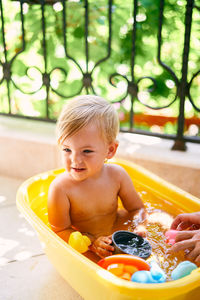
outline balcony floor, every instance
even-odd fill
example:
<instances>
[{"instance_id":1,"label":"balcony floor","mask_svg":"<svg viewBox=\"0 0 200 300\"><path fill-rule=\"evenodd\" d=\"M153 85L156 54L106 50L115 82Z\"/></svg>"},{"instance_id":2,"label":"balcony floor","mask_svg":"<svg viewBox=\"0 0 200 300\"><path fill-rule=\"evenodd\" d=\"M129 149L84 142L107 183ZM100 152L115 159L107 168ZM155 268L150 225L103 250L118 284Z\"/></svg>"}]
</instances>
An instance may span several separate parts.
<instances>
[{"instance_id":1,"label":"balcony floor","mask_svg":"<svg viewBox=\"0 0 200 300\"><path fill-rule=\"evenodd\" d=\"M19 212L17 209L15 202L16 193L17 189L23 180L0 176L0 252L0 299L7 300L27 300L25 299L34 300L81 300L82 298L67 283L57 272L47 258L43 251L36 233Z\"/></svg>"}]
</instances>

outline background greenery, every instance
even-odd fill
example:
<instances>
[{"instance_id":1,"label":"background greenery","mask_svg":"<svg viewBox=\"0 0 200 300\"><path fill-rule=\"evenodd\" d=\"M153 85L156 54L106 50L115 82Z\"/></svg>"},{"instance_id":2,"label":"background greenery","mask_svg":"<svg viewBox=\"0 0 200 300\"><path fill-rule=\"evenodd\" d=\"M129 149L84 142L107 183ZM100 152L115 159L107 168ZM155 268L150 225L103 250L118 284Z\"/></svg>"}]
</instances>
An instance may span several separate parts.
<instances>
[{"instance_id":1,"label":"background greenery","mask_svg":"<svg viewBox=\"0 0 200 300\"><path fill-rule=\"evenodd\" d=\"M46 89L42 82L42 74L45 70L41 10L41 5L23 5L25 26L25 50L20 53L22 46L22 38L20 8L19 2L3 0L5 27L5 33L7 49L7 60L9 61L18 53L12 64L12 81L10 85L11 105L12 113L37 117L46 118ZM158 110L150 109L145 106L159 107L166 106L172 102L176 93L176 87L171 75L160 66L157 61L157 40L159 13L159 0L140 0L138 8L137 17L136 54L134 72L136 82L143 76L153 77L156 81L156 88L149 92L153 87L153 83L150 79L140 80L139 87L138 99L134 99L134 113L150 114L177 117L179 113L179 104L178 100L167 108ZM127 118L131 105L131 99L129 94L121 104L117 103L126 95L127 87L127 79L131 82L131 41L133 21L132 15L133 11L133 1L115 0L112 9L112 46L111 57L96 67L92 75L94 89L96 93L115 103L123 126L127 126ZM45 5L46 46L47 50L46 72L50 73L51 85L48 102L50 119L56 119L63 104L75 94L78 94L82 84L82 73L75 63L66 57L64 49L63 31L62 6L59 2L53 5ZM184 18L186 1L182 0L165 0L163 34L161 54L161 60L171 68L179 79L181 78L182 58L184 35ZM89 3L89 73L99 60L107 55L108 39L108 1L91 1ZM66 2L67 24L67 52L81 67L83 72L86 73L85 39L84 0ZM200 59L199 52L200 47L199 10L194 7L188 74L188 81L199 69L199 63ZM7 84L5 80L0 86L0 111L7 113L8 109ZM200 75L193 80L191 91L191 95L196 106L200 108ZM134 124L141 129L145 129L170 133L176 133L176 124L167 123L163 129L144 124ZM189 118L195 116L199 118L200 114L193 107L188 99L186 99L185 108L185 117ZM5 62L2 36L1 32L0 37L0 62ZM113 79L113 86L109 81L109 77L114 73L118 73ZM0 81L3 75L2 67L0 67ZM87 93L84 88L81 93Z\"/></svg>"}]
</instances>

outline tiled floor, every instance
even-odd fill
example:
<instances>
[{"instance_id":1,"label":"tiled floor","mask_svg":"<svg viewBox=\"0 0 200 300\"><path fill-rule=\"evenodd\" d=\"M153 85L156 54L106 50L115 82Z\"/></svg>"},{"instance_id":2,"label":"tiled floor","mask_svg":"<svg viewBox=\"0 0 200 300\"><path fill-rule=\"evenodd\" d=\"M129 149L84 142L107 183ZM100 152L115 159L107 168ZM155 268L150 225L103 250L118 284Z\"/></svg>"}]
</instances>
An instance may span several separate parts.
<instances>
[{"instance_id":1,"label":"tiled floor","mask_svg":"<svg viewBox=\"0 0 200 300\"><path fill-rule=\"evenodd\" d=\"M32 227L30 226L17 209L15 203L15 197L17 189L22 182L22 180L5 177L0 176L0 300L73 300L80 300L82 299L60 276L48 260L42 249L37 235Z\"/></svg>"}]
</instances>

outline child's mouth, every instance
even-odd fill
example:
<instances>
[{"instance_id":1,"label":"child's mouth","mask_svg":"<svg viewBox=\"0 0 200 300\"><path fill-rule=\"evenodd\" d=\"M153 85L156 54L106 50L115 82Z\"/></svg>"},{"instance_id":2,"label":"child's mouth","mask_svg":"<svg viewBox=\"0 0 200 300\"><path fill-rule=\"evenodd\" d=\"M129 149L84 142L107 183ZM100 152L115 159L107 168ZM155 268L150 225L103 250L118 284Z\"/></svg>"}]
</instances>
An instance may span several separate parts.
<instances>
[{"instance_id":1,"label":"child's mouth","mask_svg":"<svg viewBox=\"0 0 200 300\"><path fill-rule=\"evenodd\" d=\"M76 172L81 172L85 170L85 168L76 168L72 167L72 170Z\"/></svg>"}]
</instances>

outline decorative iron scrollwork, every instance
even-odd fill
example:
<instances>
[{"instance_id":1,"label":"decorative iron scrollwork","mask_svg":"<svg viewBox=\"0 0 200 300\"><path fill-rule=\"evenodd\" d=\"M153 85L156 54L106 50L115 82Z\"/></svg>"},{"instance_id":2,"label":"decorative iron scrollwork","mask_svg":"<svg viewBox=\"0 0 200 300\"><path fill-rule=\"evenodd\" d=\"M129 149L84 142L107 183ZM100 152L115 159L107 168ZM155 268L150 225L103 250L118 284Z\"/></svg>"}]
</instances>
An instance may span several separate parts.
<instances>
[{"instance_id":1,"label":"decorative iron scrollwork","mask_svg":"<svg viewBox=\"0 0 200 300\"><path fill-rule=\"evenodd\" d=\"M83 10L83 20L81 29L84 34L83 39L84 51L84 63L77 59L73 50L69 50L70 46L69 41L70 1L64 0L16 0L19 4L20 9L19 14L21 32L20 37L21 45L18 47L13 56L8 55L8 50L6 38L5 13L7 13L3 0L0 0L2 47L2 56L0 59L0 66L2 70L2 76L0 79L0 85L6 82L7 93L9 110L8 114L12 116L11 101L12 103L11 86L23 94L32 95L40 91L45 90L45 103L46 107L44 120L51 120L55 118L50 117L52 92L57 96L63 98L59 101L61 102L65 99L71 98L83 92L88 93L99 94L99 88L96 83L96 75L95 70L101 72L105 63L109 62L115 49L113 49L113 35L114 29L113 16L115 12L115 3L111 0L105 1L104 6L107 25L107 34L105 40L104 54L91 62L91 50L89 41L91 24L91 6L95 4L87 0L80 0L79 3ZM160 6L158 9L157 47L156 52L157 62L160 68L167 73L173 82L174 86L172 95L167 101L161 102L155 100L152 105L152 96L145 101L141 99L140 94L142 91L151 95L157 91L159 84L156 77L146 71L138 76L136 69L136 61L138 53L137 42L140 23L138 19L138 14L141 6L146 3L138 0L132 0L132 5L131 10L129 2L130 17L131 23L129 30L129 44L128 49L125 49L129 55L129 66L127 62L128 71L125 73L118 71L114 65L107 76L108 86L116 91L116 97L110 101L123 106L125 101L130 103L129 122L129 127L126 131L141 133L143 131L135 129L134 124L135 105L138 103L145 107L155 110L163 109L172 106L175 102L179 104L179 110L177 134L172 136L161 134L159 136L174 139L176 143L173 148L185 149L185 141L200 142L198 138L184 136L184 113L185 99L188 98L195 111L200 112L199 104L192 97L192 86L200 72L196 70L189 80L188 78L188 66L191 35L192 15L193 11L200 9L193 0L186 0L184 26L185 26L181 76L177 76L177 70L171 67L162 56L163 40L163 28L165 21L165 0L159 0ZM41 15L40 32L41 53L43 67L33 66L34 65L24 67L24 75L29 83L28 87L21 85L13 71L14 64L27 50L28 40L26 36L28 28L25 31L26 20L25 5L32 9L35 3ZM60 21L60 37L64 53L63 61L77 74L79 83L74 87L73 92L69 92L67 88L71 83L69 74L71 70L68 70L62 65L53 66L49 64L48 32L46 14L46 10L52 8L59 3ZM58 86L66 84L66 91L60 90ZM56 79L57 84L53 83L54 79L59 72L62 76ZM149 87L145 87L144 80L149 80ZM123 89L121 89L119 83L123 83ZM149 135L158 135L149 131ZM34 76L30 75L32 69Z\"/></svg>"}]
</instances>

